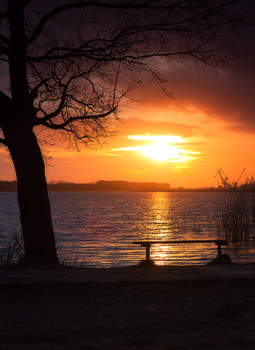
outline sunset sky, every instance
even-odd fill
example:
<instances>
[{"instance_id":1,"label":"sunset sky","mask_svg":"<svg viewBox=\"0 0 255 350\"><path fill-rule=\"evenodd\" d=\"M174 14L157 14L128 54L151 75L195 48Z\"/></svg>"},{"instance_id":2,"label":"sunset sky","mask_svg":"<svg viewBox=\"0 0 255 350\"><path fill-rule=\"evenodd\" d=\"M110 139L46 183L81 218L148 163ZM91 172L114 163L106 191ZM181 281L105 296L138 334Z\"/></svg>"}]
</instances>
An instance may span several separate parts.
<instances>
[{"instance_id":1,"label":"sunset sky","mask_svg":"<svg viewBox=\"0 0 255 350\"><path fill-rule=\"evenodd\" d=\"M163 77L167 79L166 90L172 93L172 98L167 97L156 83L148 84L149 77L145 77L144 83L133 91L133 101L128 101L120 107L119 117L122 121L118 125L118 133L112 138L105 139L105 143L89 149L81 145L79 153L76 149L67 149L67 145L60 142L50 144L43 142L44 131L39 136L43 152L46 157L46 173L48 181L93 182L102 179L107 180L148 181L169 183L173 187L194 187L217 186L220 179L214 176L220 167L231 181L236 181L244 168L246 169L241 181L255 174L255 159L254 155L255 141L255 66L255 33L253 23L239 30L236 40L240 58L230 62L227 68L216 70L210 69L193 62L175 62L169 63L161 62L160 70ZM15 173L7 151L2 147L0 151L0 180L15 180Z\"/></svg>"}]
</instances>

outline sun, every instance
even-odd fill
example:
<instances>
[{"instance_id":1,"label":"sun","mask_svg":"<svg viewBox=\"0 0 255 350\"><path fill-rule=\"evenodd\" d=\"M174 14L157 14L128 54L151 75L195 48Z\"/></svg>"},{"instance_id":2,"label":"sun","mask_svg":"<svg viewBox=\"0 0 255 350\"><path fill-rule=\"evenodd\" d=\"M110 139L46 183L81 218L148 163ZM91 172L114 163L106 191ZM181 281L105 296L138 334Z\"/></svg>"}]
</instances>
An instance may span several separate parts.
<instances>
[{"instance_id":1,"label":"sun","mask_svg":"<svg viewBox=\"0 0 255 350\"><path fill-rule=\"evenodd\" d=\"M139 141L144 143L144 144L131 147L126 147L122 148L114 149L114 151L122 151L137 152L141 155L152 160L159 162L184 163L196 159L200 153L191 151L184 148L186 143L184 139L180 136L166 135L129 135L128 139L135 141Z\"/></svg>"},{"instance_id":2,"label":"sun","mask_svg":"<svg viewBox=\"0 0 255 350\"><path fill-rule=\"evenodd\" d=\"M140 154L146 157L159 162L163 162L171 160L177 160L180 158L180 154L175 147L166 143L162 143L158 142L157 143L153 143L149 145L145 145L139 146L139 150Z\"/></svg>"}]
</instances>

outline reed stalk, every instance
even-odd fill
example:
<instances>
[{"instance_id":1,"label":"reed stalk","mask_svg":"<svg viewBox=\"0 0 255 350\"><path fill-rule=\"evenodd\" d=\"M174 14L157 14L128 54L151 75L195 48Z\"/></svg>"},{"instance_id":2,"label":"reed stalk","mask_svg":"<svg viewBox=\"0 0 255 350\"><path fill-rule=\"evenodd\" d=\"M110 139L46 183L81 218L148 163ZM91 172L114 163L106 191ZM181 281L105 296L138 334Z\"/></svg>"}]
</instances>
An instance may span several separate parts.
<instances>
[{"instance_id":1,"label":"reed stalk","mask_svg":"<svg viewBox=\"0 0 255 350\"><path fill-rule=\"evenodd\" d=\"M236 192L232 193L230 192L224 199L220 209L219 217L216 222L216 229L218 234L218 238L222 239L226 239L231 244L237 245L250 242L250 239L253 238L255 218L255 205L254 196L252 196L252 193L246 192Z\"/></svg>"}]
</instances>

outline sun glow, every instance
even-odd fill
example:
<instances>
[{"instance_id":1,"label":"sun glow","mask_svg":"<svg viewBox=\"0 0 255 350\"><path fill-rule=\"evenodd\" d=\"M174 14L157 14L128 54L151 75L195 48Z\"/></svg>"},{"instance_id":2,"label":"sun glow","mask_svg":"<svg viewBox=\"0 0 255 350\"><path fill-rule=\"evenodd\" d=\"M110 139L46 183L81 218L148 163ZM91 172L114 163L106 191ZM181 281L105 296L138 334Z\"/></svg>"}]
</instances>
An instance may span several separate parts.
<instances>
[{"instance_id":1,"label":"sun glow","mask_svg":"<svg viewBox=\"0 0 255 350\"><path fill-rule=\"evenodd\" d=\"M160 162L161 161L166 161L170 160L179 159L180 158L180 154L174 146L169 145L165 143L153 143L149 145L138 146L140 154L146 156L146 157Z\"/></svg>"},{"instance_id":2,"label":"sun glow","mask_svg":"<svg viewBox=\"0 0 255 350\"><path fill-rule=\"evenodd\" d=\"M164 135L129 135L128 139L136 141L142 141L148 143L149 141L149 144L138 145L133 147L127 147L123 148L115 149L115 151L134 151L138 152L143 156L150 159L160 162L171 162L182 163L196 158L196 155L200 153L182 149L185 144L185 140L180 136Z\"/></svg>"}]
</instances>

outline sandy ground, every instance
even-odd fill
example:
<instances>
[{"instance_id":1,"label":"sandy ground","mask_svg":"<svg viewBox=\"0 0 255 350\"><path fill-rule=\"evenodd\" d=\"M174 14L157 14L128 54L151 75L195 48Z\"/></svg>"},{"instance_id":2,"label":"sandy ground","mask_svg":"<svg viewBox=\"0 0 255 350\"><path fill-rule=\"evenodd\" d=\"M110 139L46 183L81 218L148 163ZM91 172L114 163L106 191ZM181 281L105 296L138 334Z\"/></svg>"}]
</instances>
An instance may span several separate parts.
<instances>
[{"instance_id":1,"label":"sandy ground","mask_svg":"<svg viewBox=\"0 0 255 350\"><path fill-rule=\"evenodd\" d=\"M0 349L31 349L35 350L84 349L92 350L97 349L132 349L150 350L159 349L192 349L196 350L217 349L255 349L255 265L171 267L104 269L73 269L0 271L0 303L1 307L0 330Z\"/></svg>"}]
</instances>

